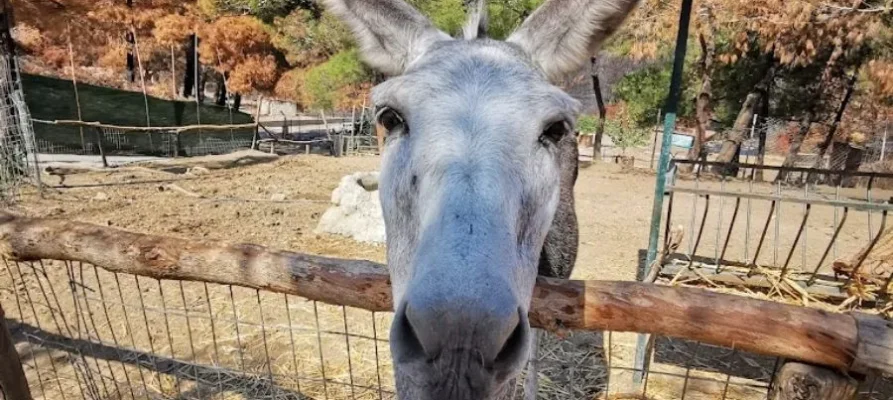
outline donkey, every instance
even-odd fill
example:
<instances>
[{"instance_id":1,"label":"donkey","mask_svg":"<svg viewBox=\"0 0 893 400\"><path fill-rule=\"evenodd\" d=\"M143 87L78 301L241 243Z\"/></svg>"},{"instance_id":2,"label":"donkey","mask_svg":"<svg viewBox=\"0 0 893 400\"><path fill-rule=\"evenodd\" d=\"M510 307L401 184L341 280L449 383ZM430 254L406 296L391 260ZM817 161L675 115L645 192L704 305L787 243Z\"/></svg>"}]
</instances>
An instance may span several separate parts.
<instances>
[{"instance_id":1,"label":"donkey","mask_svg":"<svg viewBox=\"0 0 893 400\"><path fill-rule=\"evenodd\" d=\"M527 317L537 274L567 279L575 261L578 243L573 191L577 175L578 157L573 126L582 105L555 85L583 67L600 44L618 28L638 0L547 0L505 41L487 39L483 0L475 5L462 41L435 28L423 15L402 0L324 0L327 8L347 23L357 40L366 63L391 78L372 89L377 123L387 132L379 188L387 238L387 256L396 311L390 335L398 397L405 400L483 400L503 398L528 361L533 336Z\"/></svg>"}]
</instances>

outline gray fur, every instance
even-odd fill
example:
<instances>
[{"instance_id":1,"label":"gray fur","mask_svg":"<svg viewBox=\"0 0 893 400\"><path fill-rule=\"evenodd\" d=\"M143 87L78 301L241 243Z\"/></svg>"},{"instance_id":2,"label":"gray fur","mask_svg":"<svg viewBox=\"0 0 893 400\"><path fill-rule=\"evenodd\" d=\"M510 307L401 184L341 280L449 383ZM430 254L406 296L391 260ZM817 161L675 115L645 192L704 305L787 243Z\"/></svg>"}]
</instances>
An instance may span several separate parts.
<instances>
[{"instance_id":1,"label":"gray fur","mask_svg":"<svg viewBox=\"0 0 893 400\"><path fill-rule=\"evenodd\" d=\"M507 40L526 49L553 82L561 81L567 74L579 71L592 55L596 54L599 46L605 39L615 32L638 2L638 0L549 0L536 10Z\"/></svg>"},{"instance_id":2,"label":"gray fur","mask_svg":"<svg viewBox=\"0 0 893 400\"><path fill-rule=\"evenodd\" d=\"M628 11L633 0L549 0L506 42L481 38L485 5L479 0L472 14L466 40L450 39L400 0L325 0L329 8L346 20L358 37L365 58L376 68L396 76L373 88L373 104L399 112L401 122L388 134L383 157L379 188L388 241L387 253L396 310L390 341L399 398L409 400L490 400L501 398L528 361L532 334L527 318L537 274L568 278L576 258L578 239L573 193L577 172L577 148L572 129L556 143L543 132L555 122L573 125L581 104L555 86L557 73L589 59L589 53ZM585 25L581 30L557 23Z\"/></svg>"},{"instance_id":3,"label":"gray fur","mask_svg":"<svg viewBox=\"0 0 893 400\"><path fill-rule=\"evenodd\" d=\"M559 203L551 226L545 240L538 268L539 275L544 276L568 279L572 272L576 259L578 247L578 225L575 211L574 188L578 173L578 160L579 156L576 139L573 135L568 135L560 144L560 188Z\"/></svg>"}]
</instances>

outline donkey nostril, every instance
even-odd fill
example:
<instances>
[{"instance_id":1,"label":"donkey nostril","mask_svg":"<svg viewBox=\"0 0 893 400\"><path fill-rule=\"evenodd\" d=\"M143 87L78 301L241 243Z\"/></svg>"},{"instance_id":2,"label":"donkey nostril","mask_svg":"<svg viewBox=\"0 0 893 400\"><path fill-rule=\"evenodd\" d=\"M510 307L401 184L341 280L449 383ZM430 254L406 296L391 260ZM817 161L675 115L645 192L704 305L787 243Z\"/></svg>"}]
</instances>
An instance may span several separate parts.
<instances>
[{"instance_id":1,"label":"donkey nostril","mask_svg":"<svg viewBox=\"0 0 893 400\"><path fill-rule=\"evenodd\" d=\"M519 308L519 316L517 324L515 328L508 337L496 357L494 365L498 366L511 365L521 361L525 354L525 350L527 349L529 340L529 328L527 325L527 318Z\"/></svg>"},{"instance_id":2,"label":"donkey nostril","mask_svg":"<svg viewBox=\"0 0 893 400\"><path fill-rule=\"evenodd\" d=\"M423 343L420 339L419 334L412 322L411 308L407 305L402 313L398 313L396 320L393 322L394 326L392 333L393 335L391 342L399 345L395 357L401 358L405 361L423 359L430 360L438 354L430 352L434 349L426 349Z\"/></svg>"}]
</instances>

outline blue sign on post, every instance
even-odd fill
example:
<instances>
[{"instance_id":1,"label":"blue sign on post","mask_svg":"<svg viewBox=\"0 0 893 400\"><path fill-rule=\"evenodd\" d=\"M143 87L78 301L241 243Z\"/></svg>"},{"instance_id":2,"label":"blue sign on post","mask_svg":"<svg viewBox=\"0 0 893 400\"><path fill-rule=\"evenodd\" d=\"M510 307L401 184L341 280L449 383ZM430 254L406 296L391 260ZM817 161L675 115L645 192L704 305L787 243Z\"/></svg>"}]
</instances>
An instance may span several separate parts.
<instances>
[{"instance_id":1,"label":"blue sign on post","mask_svg":"<svg viewBox=\"0 0 893 400\"><path fill-rule=\"evenodd\" d=\"M671 143L672 146L686 149L690 149L692 147L694 138L693 136L685 135L675 133L672 134Z\"/></svg>"}]
</instances>

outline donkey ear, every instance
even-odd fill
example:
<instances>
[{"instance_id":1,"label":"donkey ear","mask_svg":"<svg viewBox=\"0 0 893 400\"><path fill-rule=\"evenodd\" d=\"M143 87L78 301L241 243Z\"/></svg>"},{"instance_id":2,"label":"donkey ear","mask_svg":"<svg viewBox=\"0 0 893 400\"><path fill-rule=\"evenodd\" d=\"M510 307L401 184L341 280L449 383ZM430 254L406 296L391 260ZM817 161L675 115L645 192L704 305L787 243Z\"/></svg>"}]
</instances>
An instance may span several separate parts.
<instances>
[{"instance_id":1,"label":"donkey ear","mask_svg":"<svg viewBox=\"0 0 893 400\"><path fill-rule=\"evenodd\" d=\"M600 44L616 31L639 0L548 0L543 4L506 40L521 46L540 66L552 82L558 82L568 74L578 71L597 51Z\"/></svg>"},{"instance_id":2,"label":"donkey ear","mask_svg":"<svg viewBox=\"0 0 893 400\"><path fill-rule=\"evenodd\" d=\"M402 0L324 0L327 9L342 19L350 27L358 42L364 59L374 68L387 75L398 75L404 71L407 65L418 57L436 41L451 40L450 36L434 27L427 18Z\"/></svg>"}]
</instances>

